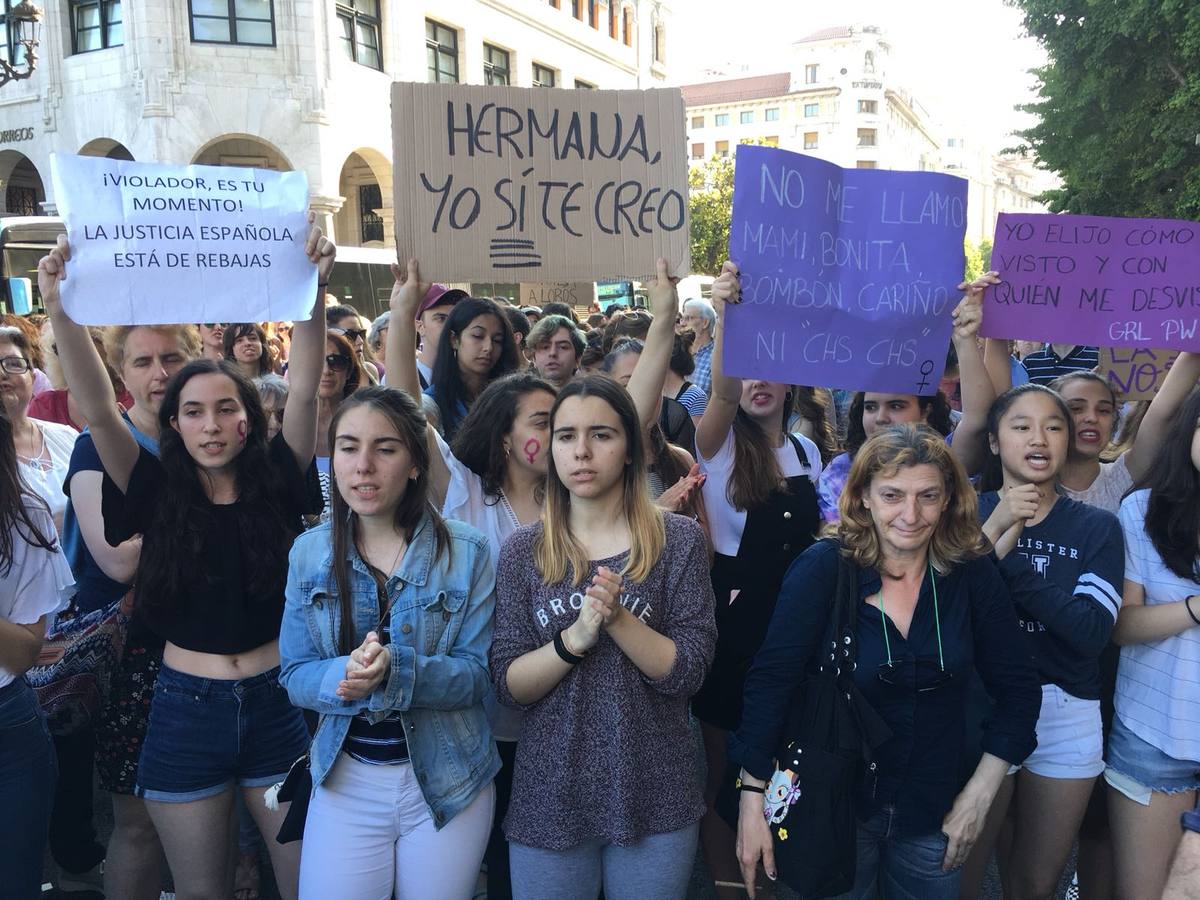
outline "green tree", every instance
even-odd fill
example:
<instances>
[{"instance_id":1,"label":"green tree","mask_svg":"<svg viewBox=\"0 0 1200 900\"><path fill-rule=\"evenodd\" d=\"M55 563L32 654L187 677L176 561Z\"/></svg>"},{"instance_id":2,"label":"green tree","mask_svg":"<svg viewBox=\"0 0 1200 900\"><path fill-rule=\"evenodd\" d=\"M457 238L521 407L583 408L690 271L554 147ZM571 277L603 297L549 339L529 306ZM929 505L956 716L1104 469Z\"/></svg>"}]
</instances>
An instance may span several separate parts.
<instances>
[{"instance_id":1,"label":"green tree","mask_svg":"<svg viewBox=\"0 0 1200 900\"><path fill-rule=\"evenodd\" d=\"M984 238L980 243L978 247L981 259L981 265L982 271L990 271L992 266L991 260L993 247L993 241L989 238Z\"/></svg>"},{"instance_id":2,"label":"green tree","mask_svg":"<svg viewBox=\"0 0 1200 900\"><path fill-rule=\"evenodd\" d=\"M1038 100L1021 108L1039 117L1038 123L1020 134L1044 164L1062 177L1063 187L1045 195L1052 210L1087 214L1166 217L1200 219L1200 33L1200 4L1193 0L1007 0L1023 12L1025 27L1047 51L1049 64L1035 71L1040 81Z\"/></svg>"},{"instance_id":3,"label":"green tree","mask_svg":"<svg viewBox=\"0 0 1200 900\"><path fill-rule=\"evenodd\" d=\"M728 157L712 157L701 166L691 168L689 175L691 265L693 273L716 276L727 257L732 211L734 167L733 159Z\"/></svg>"},{"instance_id":4,"label":"green tree","mask_svg":"<svg viewBox=\"0 0 1200 900\"><path fill-rule=\"evenodd\" d=\"M985 270L984 269L979 247L975 245L968 239L964 239L965 266L964 273L964 280L968 282L973 281L981 276Z\"/></svg>"}]
</instances>

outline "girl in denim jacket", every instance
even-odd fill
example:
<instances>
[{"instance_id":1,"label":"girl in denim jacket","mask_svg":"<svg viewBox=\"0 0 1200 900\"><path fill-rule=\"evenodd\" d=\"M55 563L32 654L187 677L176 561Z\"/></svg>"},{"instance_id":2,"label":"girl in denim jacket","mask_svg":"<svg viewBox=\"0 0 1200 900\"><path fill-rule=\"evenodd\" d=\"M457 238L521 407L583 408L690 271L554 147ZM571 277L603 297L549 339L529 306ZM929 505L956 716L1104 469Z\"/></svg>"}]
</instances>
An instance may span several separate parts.
<instances>
[{"instance_id":1,"label":"girl in denim jacket","mask_svg":"<svg viewBox=\"0 0 1200 900\"><path fill-rule=\"evenodd\" d=\"M409 396L393 389L372 386L342 403L330 425L332 520L300 536L292 549L281 642L282 680L294 704L322 714L310 755L314 789L306 825L300 880L300 898L470 898L491 827L498 759L482 704L488 683L486 656L491 639L495 578L484 536L466 524L443 520L428 500L429 457L423 413Z\"/></svg>"}]
</instances>

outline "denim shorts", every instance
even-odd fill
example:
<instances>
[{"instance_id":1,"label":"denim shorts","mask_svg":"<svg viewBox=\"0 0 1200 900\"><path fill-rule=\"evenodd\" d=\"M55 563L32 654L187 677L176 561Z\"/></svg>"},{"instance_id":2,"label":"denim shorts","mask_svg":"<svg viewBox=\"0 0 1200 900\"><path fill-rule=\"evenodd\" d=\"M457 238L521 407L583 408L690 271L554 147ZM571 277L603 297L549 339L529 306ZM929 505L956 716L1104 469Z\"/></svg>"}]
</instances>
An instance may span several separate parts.
<instances>
[{"instance_id":1,"label":"denim shorts","mask_svg":"<svg viewBox=\"0 0 1200 900\"><path fill-rule=\"evenodd\" d=\"M285 689L278 683L279 667L242 680L223 680L203 678L183 673L164 665L157 679L146 736L139 761L137 795L147 799L166 802L188 802L219 795L235 784L245 787L269 786L281 780L293 763L308 747L308 735L301 712L291 705Z\"/></svg>"},{"instance_id":2,"label":"denim shorts","mask_svg":"<svg viewBox=\"0 0 1200 900\"><path fill-rule=\"evenodd\" d=\"M1099 701L1077 698L1054 684L1044 684L1042 688L1042 703L1036 727L1037 747L1023 763L1025 769L1042 777L1058 779L1080 779L1096 777L1104 771L1103 748L1103 736Z\"/></svg>"},{"instance_id":3,"label":"denim shorts","mask_svg":"<svg viewBox=\"0 0 1200 900\"><path fill-rule=\"evenodd\" d=\"M1105 779L1109 785L1141 805L1149 805L1152 792L1168 794L1200 790L1200 761L1175 759L1133 733L1117 714L1114 719L1109 739Z\"/></svg>"}]
</instances>

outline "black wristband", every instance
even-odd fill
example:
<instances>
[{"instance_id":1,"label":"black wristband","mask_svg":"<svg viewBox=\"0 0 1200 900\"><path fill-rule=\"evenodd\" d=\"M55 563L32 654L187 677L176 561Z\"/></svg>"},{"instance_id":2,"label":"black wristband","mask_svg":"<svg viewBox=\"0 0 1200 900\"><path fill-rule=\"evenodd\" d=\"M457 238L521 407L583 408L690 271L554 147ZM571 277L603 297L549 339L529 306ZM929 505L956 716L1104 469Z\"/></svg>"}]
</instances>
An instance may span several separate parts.
<instances>
[{"instance_id":1,"label":"black wristband","mask_svg":"<svg viewBox=\"0 0 1200 900\"><path fill-rule=\"evenodd\" d=\"M738 777L735 784L737 791L761 794L765 794L765 787L760 787L751 785L744 782Z\"/></svg>"},{"instance_id":2,"label":"black wristband","mask_svg":"<svg viewBox=\"0 0 1200 900\"><path fill-rule=\"evenodd\" d=\"M1185 608L1191 618L1196 625L1200 625L1200 619L1190 606L1190 602L1194 595L1185 598L1184 601Z\"/></svg>"},{"instance_id":3,"label":"black wristband","mask_svg":"<svg viewBox=\"0 0 1200 900\"><path fill-rule=\"evenodd\" d=\"M554 648L560 659L570 665L576 665L584 661L585 656L577 655L568 650L563 639L562 634L563 629L556 632L553 641Z\"/></svg>"},{"instance_id":4,"label":"black wristband","mask_svg":"<svg viewBox=\"0 0 1200 900\"><path fill-rule=\"evenodd\" d=\"M318 285L317 283L318 288L327 288L329 284L329 282L319 282L318 280Z\"/></svg>"}]
</instances>

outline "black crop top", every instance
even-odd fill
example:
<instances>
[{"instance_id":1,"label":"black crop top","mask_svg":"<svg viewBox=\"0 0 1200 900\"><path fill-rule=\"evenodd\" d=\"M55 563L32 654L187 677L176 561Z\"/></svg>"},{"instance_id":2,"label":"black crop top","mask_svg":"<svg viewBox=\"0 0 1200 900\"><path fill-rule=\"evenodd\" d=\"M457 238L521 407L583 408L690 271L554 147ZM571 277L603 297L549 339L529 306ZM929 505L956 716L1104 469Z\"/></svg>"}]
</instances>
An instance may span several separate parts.
<instances>
[{"instance_id":1,"label":"black crop top","mask_svg":"<svg viewBox=\"0 0 1200 900\"><path fill-rule=\"evenodd\" d=\"M163 639L190 651L227 655L246 652L278 638L284 605L287 573L286 555L271 581L273 587L263 596L250 596L247 567L257 563L246 558L239 537L238 519L244 507L240 500L230 504L212 504L213 523L204 536L202 546L203 571L187 575L183 593L166 604L137 604L148 626ZM122 493L106 473L103 480L102 507L106 539L113 547L137 534L143 534L146 547L156 538L152 525L156 508L163 496L166 474L159 458L141 448L126 491ZM321 511L312 509L311 491L306 489L307 474L302 472L281 432L268 446L268 461L282 476L283 490L278 500L285 516L300 530L301 515Z\"/></svg>"}]
</instances>

